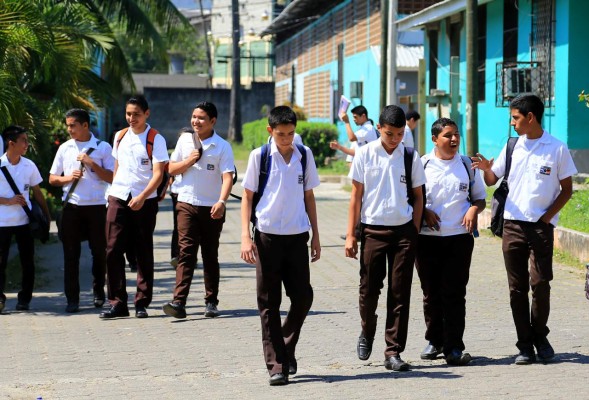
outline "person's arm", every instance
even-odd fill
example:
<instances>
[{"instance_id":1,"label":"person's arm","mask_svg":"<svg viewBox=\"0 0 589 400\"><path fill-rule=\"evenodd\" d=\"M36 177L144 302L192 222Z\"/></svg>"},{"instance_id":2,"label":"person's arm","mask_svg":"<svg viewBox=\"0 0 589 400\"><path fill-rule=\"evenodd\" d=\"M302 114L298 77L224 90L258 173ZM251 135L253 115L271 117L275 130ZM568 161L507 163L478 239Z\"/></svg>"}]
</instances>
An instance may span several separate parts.
<instances>
[{"instance_id":1,"label":"person's arm","mask_svg":"<svg viewBox=\"0 0 589 400\"><path fill-rule=\"evenodd\" d=\"M481 154L477 152L476 157L471 157L472 163L472 167L473 169L477 168L483 171L483 177L486 185L491 186L495 185L499 179L491 169L493 165L494 157L488 160Z\"/></svg>"},{"instance_id":2,"label":"person's arm","mask_svg":"<svg viewBox=\"0 0 589 400\"><path fill-rule=\"evenodd\" d=\"M304 192L304 198L306 211L310 222L312 231L311 248L311 262L314 262L320 260L321 250L318 227L318 221L317 216L316 203L313 190L311 189Z\"/></svg>"},{"instance_id":3,"label":"person's arm","mask_svg":"<svg viewBox=\"0 0 589 400\"><path fill-rule=\"evenodd\" d=\"M211 210L211 217L214 219L218 219L222 218L226 209L226 202L232 189L233 183L233 172L224 172L222 176L222 186L220 196L218 202L214 204Z\"/></svg>"},{"instance_id":4,"label":"person's arm","mask_svg":"<svg viewBox=\"0 0 589 400\"><path fill-rule=\"evenodd\" d=\"M257 250L250 233L250 225L251 213L253 212L252 207L254 192L244 188L241 204L241 259L250 264L255 264L257 256Z\"/></svg>"},{"instance_id":5,"label":"person's arm","mask_svg":"<svg viewBox=\"0 0 589 400\"><path fill-rule=\"evenodd\" d=\"M464 216L462 221L462 225L466 228L468 232L472 234L478 227L478 215L484 210L486 206L486 202L484 199L480 199L473 202L469 208Z\"/></svg>"},{"instance_id":6,"label":"person's arm","mask_svg":"<svg viewBox=\"0 0 589 400\"><path fill-rule=\"evenodd\" d=\"M6 198L0 197L0 205L16 205L25 206L27 205L25 197L21 194L17 195L12 196L14 197Z\"/></svg>"},{"instance_id":7,"label":"person's arm","mask_svg":"<svg viewBox=\"0 0 589 400\"><path fill-rule=\"evenodd\" d=\"M76 168L76 169L72 171L72 175L63 176L61 175L50 174L49 177L49 184L53 186L60 187L61 187L74 181L80 179L82 175L82 171Z\"/></svg>"},{"instance_id":8,"label":"person's arm","mask_svg":"<svg viewBox=\"0 0 589 400\"><path fill-rule=\"evenodd\" d=\"M128 204L131 209L136 211L141 209L144 203L148 196L156 190L161 182L164 171L165 162L157 162L153 164L153 172L152 177L145 189L138 195L132 198Z\"/></svg>"},{"instance_id":9,"label":"person's arm","mask_svg":"<svg viewBox=\"0 0 589 400\"><path fill-rule=\"evenodd\" d=\"M422 186L419 186L412 188L412 190L414 196L413 213L413 222L418 232L420 231L421 227L422 218L424 205L423 203L423 199Z\"/></svg>"},{"instance_id":10,"label":"person's arm","mask_svg":"<svg viewBox=\"0 0 589 400\"><path fill-rule=\"evenodd\" d=\"M185 160L179 161L170 161L169 166L169 173L172 175L181 175L192 166L200 159L201 153L199 150L193 150Z\"/></svg>"},{"instance_id":11,"label":"person's arm","mask_svg":"<svg viewBox=\"0 0 589 400\"><path fill-rule=\"evenodd\" d=\"M352 182L352 190L349 208L347 230L346 234L345 257L357 259L357 254L358 250L357 239L355 236L355 228L360 218L362 199L364 188L364 184L363 184L354 180Z\"/></svg>"},{"instance_id":12,"label":"person's arm","mask_svg":"<svg viewBox=\"0 0 589 400\"><path fill-rule=\"evenodd\" d=\"M355 150L352 148L348 148L339 144L337 141L333 141L331 142L330 143L330 148L333 149L338 150L342 152L347 155L355 156Z\"/></svg>"},{"instance_id":13,"label":"person's arm","mask_svg":"<svg viewBox=\"0 0 589 400\"><path fill-rule=\"evenodd\" d=\"M357 138L353 130L349 121L349 118L345 112L341 114L340 113L340 118L344 123L347 134L350 141L357 141Z\"/></svg>"},{"instance_id":14,"label":"person's arm","mask_svg":"<svg viewBox=\"0 0 589 400\"><path fill-rule=\"evenodd\" d=\"M40 205L47 220L47 221L51 221L51 218L49 210L45 199L39 186L40 185L36 185L32 187L32 189L33 195L38 204Z\"/></svg>"},{"instance_id":15,"label":"person's arm","mask_svg":"<svg viewBox=\"0 0 589 400\"><path fill-rule=\"evenodd\" d=\"M570 199L572 197L573 189L572 177L568 177L560 181L561 189L560 193L552 204L540 219L542 221L548 225L552 219L565 205Z\"/></svg>"},{"instance_id":16,"label":"person's arm","mask_svg":"<svg viewBox=\"0 0 589 400\"><path fill-rule=\"evenodd\" d=\"M108 183L112 183L113 176L113 172L111 170L104 168L100 165L85 152L78 154L77 160L83 163L86 167L86 168L90 167L98 176L102 180Z\"/></svg>"}]
</instances>

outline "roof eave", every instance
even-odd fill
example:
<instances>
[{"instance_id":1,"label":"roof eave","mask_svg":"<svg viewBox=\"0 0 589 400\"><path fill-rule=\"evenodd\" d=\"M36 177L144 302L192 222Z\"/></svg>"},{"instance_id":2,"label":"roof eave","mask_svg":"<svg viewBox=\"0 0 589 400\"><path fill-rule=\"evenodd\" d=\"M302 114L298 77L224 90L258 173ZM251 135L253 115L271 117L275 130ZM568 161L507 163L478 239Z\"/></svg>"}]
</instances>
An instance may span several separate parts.
<instances>
[{"instance_id":1,"label":"roof eave","mask_svg":"<svg viewBox=\"0 0 589 400\"><path fill-rule=\"evenodd\" d=\"M448 0L438 3L411 15L396 21L398 31L406 31L419 29L423 28L426 24L441 20L466 9L466 0ZM478 5L489 3L494 0L478 0Z\"/></svg>"}]
</instances>

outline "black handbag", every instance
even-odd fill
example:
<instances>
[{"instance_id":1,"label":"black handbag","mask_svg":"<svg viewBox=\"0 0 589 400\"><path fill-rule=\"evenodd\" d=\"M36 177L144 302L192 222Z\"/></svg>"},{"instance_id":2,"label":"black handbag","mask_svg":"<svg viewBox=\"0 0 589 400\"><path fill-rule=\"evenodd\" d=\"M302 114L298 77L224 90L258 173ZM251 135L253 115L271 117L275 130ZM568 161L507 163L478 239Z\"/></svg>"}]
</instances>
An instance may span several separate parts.
<instances>
[{"instance_id":1,"label":"black handbag","mask_svg":"<svg viewBox=\"0 0 589 400\"><path fill-rule=\"evenodd\" d=\"M504 209L509 190L508 182L507 182L511 167L511 161L513 150L518 139L517 137L513 137L508 140L506 151L506 167L504 176L499 186L493 194L491 205L491 224L490 229L494 236L502 237L504 222Z\"/></svg>"},{"instance_id":2,"label":"black handbag","mask_svg":"<svg viewBox=\"0 0 589 400\"><path fill-rule=\"evenodd\" d=\"M31 204L31 210L26 205L22 206L29 219L29 224L33 238L40 240L42 244L45 243L49 240L49 233L50 223L47 219L41 207L34 198L30 198ZM21 194L12 177L6 167L2 165L1 169L6 179L16 196Z\"/></svg>"}]
</instances>

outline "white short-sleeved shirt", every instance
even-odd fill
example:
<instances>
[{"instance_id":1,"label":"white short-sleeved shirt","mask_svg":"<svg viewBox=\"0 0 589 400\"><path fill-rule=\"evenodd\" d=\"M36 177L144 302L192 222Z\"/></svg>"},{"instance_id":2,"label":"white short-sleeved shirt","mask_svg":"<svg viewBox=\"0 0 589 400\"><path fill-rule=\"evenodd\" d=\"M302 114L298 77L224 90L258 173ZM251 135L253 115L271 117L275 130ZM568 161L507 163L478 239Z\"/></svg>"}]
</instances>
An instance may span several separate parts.
<instances>
[{"instance_id":1,"label":"white short-sleeved shirt","mask_svg":"<svg viewBox=\"0 0 589 400\"><path fill-rule=\"evenodd\" d=\"M0 135L0 155L5 153L3 138Z\"/></svg>"},{"instance_id":2,"label":"white short-sleeved shirt","mask_svg":"<svg viewBox=\"0 0 589 400\"><path fill-rule=\"evenodd\" d=\"M352 149L354 150L354 152L358 149L358 145L357 145L356 141L352 142L351 143L350 149ZM350 164L353 160L354 156L347 154L346 157L346 162L350 162Z\"/></svg>"},{"instance_id":3,"label":"white short-sleeved shirt","mask_svg":"<svg viewBox=\"0 0 589 400\"><path fill-rule=\"evenodd\" d=\"M520 136L513 150L511 167L508 179L509 191L505 206L504 218L508 220L515 220L533 222L537 222L553 203L561 190L560 181L578 173L566 144L555 138L545 130L539 139L531 140L525 135ZM505 175L506 157L506 146L505 145L499 156L493 165L492 170L499 179ZM551 224L556 226L558 221L558 214L551 219Z\"/></svg>"},{"instance_id":4,"label":"white short-sleeved shirt","mask_svg":"<svg viewBox=\"0 0 589 400\"><path fill-rule=\"evenodd\" d=\"M86 153L90 148L94 149L90 156L100 167L109 170L114 170L114 159L112 155L112 147L106 142L98 140L92 133L88 142L82 142L71 139L62 144L59 148L57 152L50 170L50 174L55 175L71 175L73 171L78 169L81 161L77 161L77 156L81 153ZM90 168L84 168L83 174L67 202L81 206L92 205L105 205L105 193L109 184L104 181ZM62 200L64 200L66 195L70 190L72 183L69 183L63 186L63 193Z\"/></svg>"},{"instance_id":5,"label":"white short-sleeved shirt","mask_svg":"<svg viewBox=\"0 0 589 400\"><path fill-rule=\"evenodd\" d=\"M472 202L486 199L486 192L484 182L479 170L470 171L474 179L471 190L473 198L469 201L469 190L470 176L466 169L471 164L464 164L460 154L456 154L452 160L443 160L435 156L435 149L420 158L425 168L426 182L426 207L436 213L440 218L439 231L431 229L426 226L422 227L420 234L435 236L450 236L468 233L466 227L462 225L462 221Z\"/></svg>"},{"instance_id":6,"label":"white short-sleeved shirt","mask_svg":"<svg viewBox=\"0 0 589 400\"><path fill-rule=\"evenodd\" d=\"M389 156L379 139L357 149L349 175L355 181L364 185L364 191L362 199L361 216L361 222L370 225L397 226L405 224L412 219L413 208L408 202L404 158L405 147L400 143ZM426 182L423 166L415 150L412 162L412 183L413 189L422 185Z\"/></svg>"},{"instance_id":7,"label":"white short-sleeved shirt","mask_svg":"<svg viewBox=\"0 0 589 400\"><path fill-rule=\"evenodd\" d=\"M414 145L414 141L413 134L410 128L406 124L404 132L403 144L407 147L415 147Z\"/></svg>"},{"instance_id":8,"label":"white short-sleeved shirt","mask_svg":"<svg viewBox=\"0 0 589 400\"><path fill-rule=\"evenodd\" d=\"M152 162L156 163L167 162L169 159L165 140L161 134L157 134L154 139L152 161L148 157L146 145L147 139L147 134L151 126L147 125L146 130L138 134L134 133L131 127L118 144L118 141L121 131L117 132L113 145L113 150L112 155L118 162L118 168L109 191L109 195L116 197L122 200L126 200L130 196L135 197L141 193L147 186L153 175ZM153 198L157 196L155 189L147 198Z\"/></svg>"},{"instance_id":9,"label":"white short-sleeved shirt","mask_svg":"<svg viewBox=\"0 0 589 400\"><path fill-rule=\"evenodd\" d=\"M364 145L377 139L378 137L377 133L370 121L365 121L361 126L355 133L357 140L358 147L362 147Z\"/></svg>"},{"instance_id":10,"label":"white short-sleeved shirt","mask_svg":"<svg viewBox=\"0 0 589 400\"><path fill-rule=\"evenodd\" d=\"M34 186L40 184L43 180L36 165L30 160L21 156L19 163L14 166L9 162L6 153L0 157L0 166L6 166L17 187L26 200L29 209L31 206L29 195L29 189ZM0 227L19 226L28 224L29 220L27 215L21 205L0 205ZM0 197L5 198L11 198L16 195L2 172L0 170Z\"/></svg>"},{"instance_id":11,"label":"white short-sleeved shirt","mask_svg":"<svg viewBox=\"0 0 589 400\"><path fill-rule=\"evenodd\" d=\"M256 228L261 232L269 234L290 235L308 232L311 227L305 206L304 197L304 192L313 189L320 184L312 152L308 147L304 146L306 151L306 169L303 180L303 173L301 159L301 154L295 145L290 162L287 165L274 143L270 143L270 149L271 161L269 177L261 199L254 211L257 218ZM261 148L257 148L250 153L248 164L242 183L243 188L256 192L258 188L261 158Z\"/></svg>"},{"instance_id":12,"label":"white short-sleeved shirt","mask_svg":"<svg viewBox=\"0 0 589 400\"><path fill-rule=\"evenodd\" d=\"M234 159L232 149L229 143L214 132L212 136L206 139L201 141L203 150L201 158L184 172L180 181L176 186L178 197L178 201L188 203L195 206L213 206L220 198L222 183L222 174L228 172L234 173ZM192 133L183 133L178 140L176 147L171 157L171 162L178 162L186 159L195 148Z\"/></svg>"},{"instance_id":13,"label":"white short-sleeved shirt","mask_svg":"<svg viewBox=\"0 0 589 400\"><path fill-rule=\"evenodd\" d=\"M174 176L174 179L170 187L170 192L176 194L178 194L178 187L180 184L182 179L182 175L178 175Z\"/></svg>"}]
</instances>

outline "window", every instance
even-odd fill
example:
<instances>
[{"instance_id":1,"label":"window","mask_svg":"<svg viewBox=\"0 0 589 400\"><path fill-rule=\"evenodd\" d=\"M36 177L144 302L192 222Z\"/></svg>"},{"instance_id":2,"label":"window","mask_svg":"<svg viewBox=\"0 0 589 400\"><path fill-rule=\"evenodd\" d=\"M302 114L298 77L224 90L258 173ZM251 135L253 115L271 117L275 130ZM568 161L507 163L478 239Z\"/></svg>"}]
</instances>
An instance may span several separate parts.
<instances>
[{"instance_id":1,"label":"window","mask_svg":"<svg viewBox=\"0 0 589 400\"><path fill-rule=\"evenodd\" d=\"M486 5L479 6L477 11L478 19L477 23L478 33L477 43L478 47L477 51L478 57L478 97L479 101L485 101L486 78L485 76L486 48L487 13L487 6Z\"/></svg>"},{"instance_id":2,"label":"window","mask_svg":"<svg viewBox=\"0 0 589 400\"><path fill-rule=\"evenodd\" d=\"M504 18L503 41L503 56L504 62L517 62L518 42L518 37L517 33L518 25L518 9L515 0L504 0Z\"/></svg>"},{"instance_id":3,"label":"window","mask_svg":"<svg viewBox=\"0 0 589 400\"><path fill-rule=\"evenodd\" d=\"M429 74L429 87L430 91L433 89L437 89L437 63L438 41L438 30L429 30L427 34L428 35L429 49L429 58L428 62Z\"/></svg>"}]
</instances>

